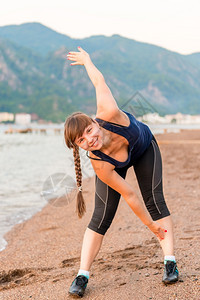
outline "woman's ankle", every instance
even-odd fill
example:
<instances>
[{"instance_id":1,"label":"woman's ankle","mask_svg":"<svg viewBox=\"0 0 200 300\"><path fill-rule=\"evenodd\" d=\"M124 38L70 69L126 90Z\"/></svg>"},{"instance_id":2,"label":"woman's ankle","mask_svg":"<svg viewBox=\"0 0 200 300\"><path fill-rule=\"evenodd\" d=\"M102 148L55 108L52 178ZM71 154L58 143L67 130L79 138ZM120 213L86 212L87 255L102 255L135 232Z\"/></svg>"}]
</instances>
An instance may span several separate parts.
<instances>
[{"instance_id":1,"label":"woman's ankle","mask_svg":"<svg viewBox=\"0 0 200 300\"><path fill-rule=\"evenodd\" d=\"M88 278L86 279L89 279L89 271L81 269L79 269L79 271L77 275L77 276L82 275Z\"/></svg>"}]
</instances>

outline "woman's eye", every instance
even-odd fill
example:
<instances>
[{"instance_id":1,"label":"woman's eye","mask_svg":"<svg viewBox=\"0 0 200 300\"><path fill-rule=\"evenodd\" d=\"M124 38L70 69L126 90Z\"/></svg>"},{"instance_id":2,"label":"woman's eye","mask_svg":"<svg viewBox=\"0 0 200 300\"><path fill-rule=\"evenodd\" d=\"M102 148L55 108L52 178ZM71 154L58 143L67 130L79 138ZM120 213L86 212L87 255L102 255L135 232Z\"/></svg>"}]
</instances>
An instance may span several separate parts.
<instances>
[{"instance_id":1,"label":"woman's eye","mask_svg":"<svg viewBox=\"0 0 200 300\"><path fill-rule=\"evenodd\" d=\"M83 141L83 139L81 139L80 138L79 143L82 143Z\"/></svg>"},{"instance_id":2,"label":"woman's eye","mask_svg":"<svg viewBox=\"0 0 200 300\"><path fill-rule=\"evenodd\" d=\"M92 128L90 128L89 127L88 132L91 132Z\"/></svg>"}]
</instances>

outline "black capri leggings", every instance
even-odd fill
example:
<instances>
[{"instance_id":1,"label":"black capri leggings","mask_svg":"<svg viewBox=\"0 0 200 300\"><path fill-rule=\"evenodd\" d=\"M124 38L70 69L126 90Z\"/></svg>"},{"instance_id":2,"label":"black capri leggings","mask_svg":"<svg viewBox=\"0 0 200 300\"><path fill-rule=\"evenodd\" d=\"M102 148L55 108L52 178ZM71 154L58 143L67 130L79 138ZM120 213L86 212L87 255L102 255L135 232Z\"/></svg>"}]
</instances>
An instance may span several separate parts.
<instances>
[{"instance_id":1,"label":"black capri leggings","mask_svg":"<svg viewBox=\"0 0 200 300\"><path fill-rule=\"evenodd\" d=\"M115 168L115 170L119 175L125 179L128 168L133 166L140 189L145 205L151 216L154 221L165 217L171 215L166 205L163 193L162 180L162 163L160 151L156 141L154 137L153 138L150 145L146 151L142 155L134 164L130 162L129 165L123 168ZM95 207L92 218L88 226L92 230L100 234L104 235L110 226L115 215L119 202L121 195L110 187L104 183L96 176L96 184L95 203Z\"/></svg>"}]
</instances>

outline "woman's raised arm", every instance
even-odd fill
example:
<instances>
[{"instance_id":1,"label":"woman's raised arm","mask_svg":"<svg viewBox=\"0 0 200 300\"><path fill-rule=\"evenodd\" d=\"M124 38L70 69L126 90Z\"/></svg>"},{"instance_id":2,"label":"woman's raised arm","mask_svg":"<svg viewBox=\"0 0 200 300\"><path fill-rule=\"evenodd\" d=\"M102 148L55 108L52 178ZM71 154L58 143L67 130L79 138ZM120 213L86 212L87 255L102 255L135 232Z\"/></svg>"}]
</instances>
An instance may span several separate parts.
<instances>
[{"instance_id":1,"label":"woman's raised arm","mask_svg":"<svg viewBox=\"0 0 200 300\"><path fill-rule=\"evenodd\" d=\"M93 63L88 53L85 51L80 47L78 47L79 52L69 52L67 56L69 61L70 60L75 62L71 63L72 66L77 65L84 65L90 79L94 86L96 90L97 106L97 114L98 116L103 113L105 116L107 112L111 118L112 117L118 113L119 113L119 109L117 104L109 88L106 83L102 74L96 67Z\"/></svg>"}]
</instances>

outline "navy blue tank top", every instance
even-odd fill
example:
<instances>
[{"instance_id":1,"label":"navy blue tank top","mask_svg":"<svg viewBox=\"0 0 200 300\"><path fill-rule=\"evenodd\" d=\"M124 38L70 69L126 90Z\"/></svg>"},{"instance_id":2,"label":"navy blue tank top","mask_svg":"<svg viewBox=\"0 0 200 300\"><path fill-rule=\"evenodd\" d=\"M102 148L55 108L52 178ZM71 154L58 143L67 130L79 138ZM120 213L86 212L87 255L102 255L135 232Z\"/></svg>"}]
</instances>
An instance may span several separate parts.
<instances>
[{"instance_id":1,"label":"navy blue tank top","mask_svg":"<svg viewBox=\"0 0 200 300\"><path fill-rule=\"evenodd\" d=\"M101 160L106 161L114 165L118 168L124 167L128 165L131 160L134 164L137 160L144 152L149 146L153 137L151 132L148 126L143 123L139 121L131 114L127 112L122 110L129 118L130 122L129 126L125 126L110 122L102 120L97 118L95 119L99 124L102 127L110 131L120 135L124 137L128 140L129 144L128 151L128 159L123 162L118 161L106 154L98 150L91 151L94 155L99 156ZM87 155L89 158L88 154Z\"/></svg>"}]
</instances>

